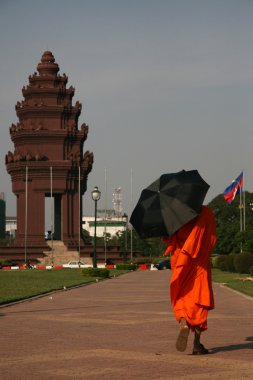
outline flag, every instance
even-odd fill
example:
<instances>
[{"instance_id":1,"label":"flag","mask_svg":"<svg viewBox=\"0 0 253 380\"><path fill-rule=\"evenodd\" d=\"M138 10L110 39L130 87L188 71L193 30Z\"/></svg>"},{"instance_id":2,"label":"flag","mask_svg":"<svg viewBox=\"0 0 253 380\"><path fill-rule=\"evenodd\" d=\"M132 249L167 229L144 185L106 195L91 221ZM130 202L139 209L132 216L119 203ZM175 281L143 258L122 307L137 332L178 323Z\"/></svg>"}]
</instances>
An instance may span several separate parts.
<instances>
[{"instance_id":1,"label":"flag","mask_svg":"<svg viewBox=\"0 0 253 380\"><path fill-rule=\"evenodd\" d=\"M233 201L236 195L243 191L243 171L232 183L232 184L225 189L223 193L223 196L228 204L231 204Z\"/></svg>"}]
</instances>

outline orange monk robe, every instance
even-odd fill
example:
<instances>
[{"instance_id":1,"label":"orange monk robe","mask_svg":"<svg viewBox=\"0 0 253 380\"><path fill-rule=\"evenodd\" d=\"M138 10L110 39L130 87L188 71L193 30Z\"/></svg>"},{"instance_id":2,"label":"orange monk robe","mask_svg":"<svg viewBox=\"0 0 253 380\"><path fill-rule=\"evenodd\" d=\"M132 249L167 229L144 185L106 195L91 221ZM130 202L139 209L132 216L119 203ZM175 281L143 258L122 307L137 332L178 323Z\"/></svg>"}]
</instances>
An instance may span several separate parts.
<instances>
[{"instance_id":1,"label":"orange monk robe","mask_svg":"<svg viewBox=\"0 0 253 380\"><path fill-rule=\"evenodd\" d=\"M179 321L184 317L192 329L198 325L202 331L207 329L207 318L208 310L214 309L214 303L211 279L211 269L210 256L215 245L216 241L216 225L214 216L211 210L207 206L202 206L200 215L182 227L170 237L163 238L168 245L164 255L171 253L171 262L172 274L170 286L171 301L176 319Z\"/></svg>"}]
</instances>

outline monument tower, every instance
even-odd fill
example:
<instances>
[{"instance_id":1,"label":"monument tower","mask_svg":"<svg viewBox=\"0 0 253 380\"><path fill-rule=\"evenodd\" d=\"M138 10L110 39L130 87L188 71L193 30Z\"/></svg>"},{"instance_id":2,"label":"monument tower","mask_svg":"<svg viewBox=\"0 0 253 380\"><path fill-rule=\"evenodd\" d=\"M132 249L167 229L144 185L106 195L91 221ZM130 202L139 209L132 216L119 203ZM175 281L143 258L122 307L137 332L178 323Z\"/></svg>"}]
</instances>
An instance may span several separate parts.
<instances>
[{"instance_id":1,"label":"monument tower","mask_svg":"<svg viewBox=\"0 0 253 380\"><path fill-rule=\"evenodd\" d=\"M46 247L44 236L45 230L45 198L50 196L53 201L54 213L54 239L63 241L68 248L75 249L80 243L80 233L82 213L82 196L86 190L88 173L92 170L93 154L87 151L83 154L83 146L88 134L88 126L84 123L78 129L78 122L82 106L78 101L72 105L75 89L71 86L67 89L68 76L58 74L59 67L50 51L46 51L42 56L41 61L37 66L37 71L29 77L29 84L22 89L24 99L16 103L16 112L19 122L11 125L10 130L11 139L14 145L14 150L6 155L6 166L12 181L12 191L16 195L17 207L17 230L15 244L19 246L36 247Z\"/></svg>"}]
</instances>

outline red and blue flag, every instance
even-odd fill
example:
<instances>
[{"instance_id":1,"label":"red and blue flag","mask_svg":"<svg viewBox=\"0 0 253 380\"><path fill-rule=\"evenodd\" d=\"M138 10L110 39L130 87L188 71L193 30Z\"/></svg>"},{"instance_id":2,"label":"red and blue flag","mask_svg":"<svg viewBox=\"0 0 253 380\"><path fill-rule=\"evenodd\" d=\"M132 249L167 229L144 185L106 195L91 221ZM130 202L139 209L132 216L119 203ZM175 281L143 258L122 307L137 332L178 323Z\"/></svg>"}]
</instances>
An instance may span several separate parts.
<instances>
[{"instance_id":1,"label":"red and blue flag","mask_svg":"<svg viewBox=\"0 0 253 380\"><path fill-rule=\"evenodd\" d=\"M225 189L223 193L223 196L228 204L231 204L233 201L236 195L243 191L243 171L232 183L232 184Z\"/></svg>"}]
</instances>

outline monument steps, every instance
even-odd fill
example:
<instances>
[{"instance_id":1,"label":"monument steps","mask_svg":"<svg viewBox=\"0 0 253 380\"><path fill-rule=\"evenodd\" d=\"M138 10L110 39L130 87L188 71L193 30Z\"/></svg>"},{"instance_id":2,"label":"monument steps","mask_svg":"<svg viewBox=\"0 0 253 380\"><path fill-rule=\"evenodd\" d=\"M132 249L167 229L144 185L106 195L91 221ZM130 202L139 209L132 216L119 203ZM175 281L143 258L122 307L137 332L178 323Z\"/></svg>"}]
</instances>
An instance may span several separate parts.
<instances>
[{"instance_id":1,"label":"monument steps","mask_svg":"<svg viewBox=\"0 0 253 380\"><path fill-rule=\"evenodd\" d=\"M70 261L78 261L79 259L79 255L78 251L74 250L75 251L69 251L66 245L61 241L47 241L48 246L51 248L51 251L46 251L44 252L45 256L44 258L40 259L41 265L52 265L53 262L54 265L62 265L67 263Z\"/></svg>"}]
</instances>

